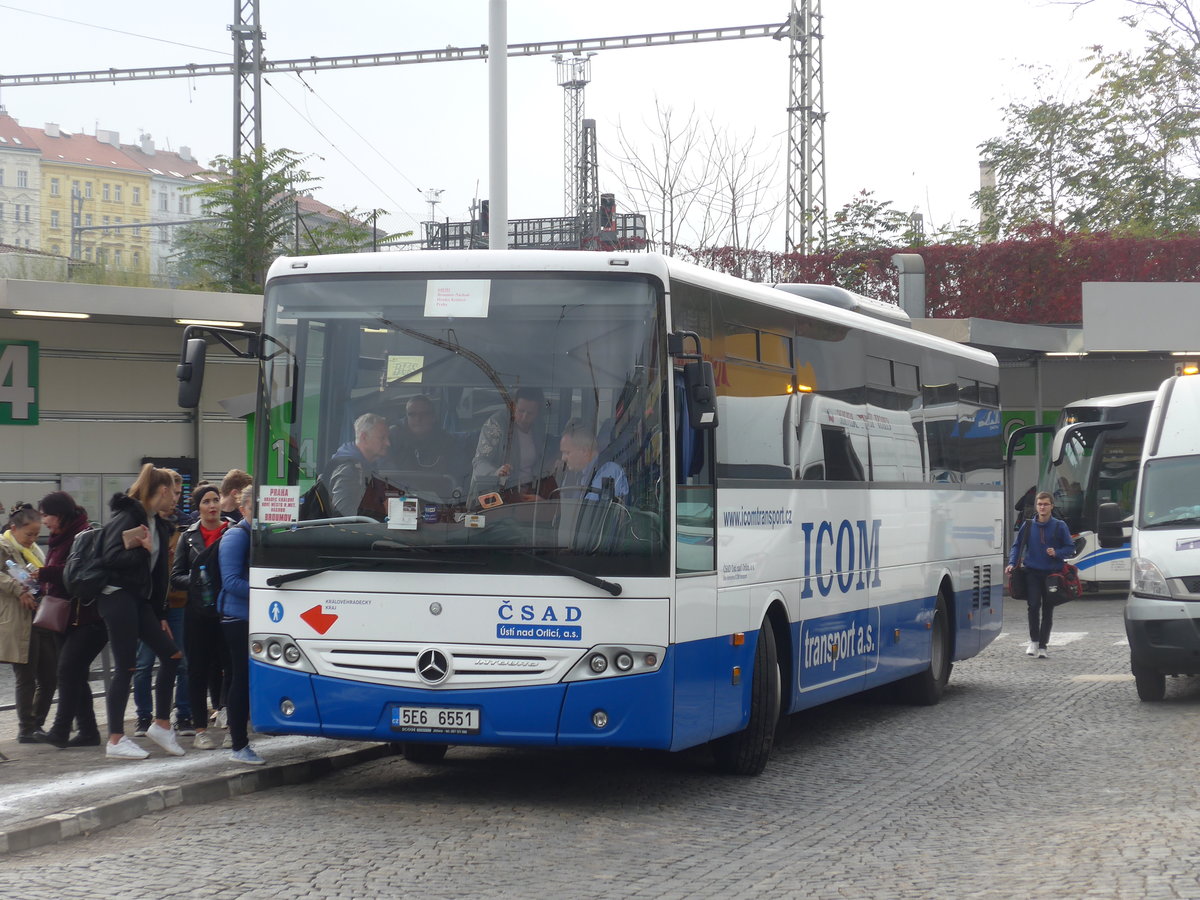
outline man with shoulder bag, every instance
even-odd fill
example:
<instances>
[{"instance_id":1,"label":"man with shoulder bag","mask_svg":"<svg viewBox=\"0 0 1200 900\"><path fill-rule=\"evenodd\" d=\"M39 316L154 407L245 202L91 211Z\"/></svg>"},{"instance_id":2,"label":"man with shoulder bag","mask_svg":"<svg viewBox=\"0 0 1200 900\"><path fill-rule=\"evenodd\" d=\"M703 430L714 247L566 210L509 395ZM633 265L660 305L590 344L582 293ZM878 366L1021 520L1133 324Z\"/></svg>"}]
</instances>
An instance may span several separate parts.
<instances>
[{"instance_id":1,"label":"man with shoulder bag","mask_svg":"<svg viewBox=\"0 0 1200 900\"><path fill-rule=\"evenodd\" d=\"M1023 579L1024 593L1028 608L1029 642L1025 650L1026 654L1040 658L1048 658L1047 647L1053 624L1053 605L1048 586L1048 577L1061 571L1065 559L1074 554L1074 543L1065 522L1052 516L1053 496L1047 492L1039 492L1035 501L1036 516L1021 527L1010 551L1006 572L1013 581L1012 595L1018 597L1017 579Z\"/></svg>"}]
</instances>

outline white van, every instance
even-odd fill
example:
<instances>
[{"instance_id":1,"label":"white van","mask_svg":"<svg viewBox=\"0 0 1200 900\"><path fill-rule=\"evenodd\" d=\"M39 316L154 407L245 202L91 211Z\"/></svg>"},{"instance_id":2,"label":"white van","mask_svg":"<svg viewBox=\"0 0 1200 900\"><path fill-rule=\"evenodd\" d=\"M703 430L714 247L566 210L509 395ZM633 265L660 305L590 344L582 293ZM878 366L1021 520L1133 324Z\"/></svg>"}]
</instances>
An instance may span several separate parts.
<instances>
[{"instance_id":1,"label":"white van","mask_svg":"<svg viewBox=\"0 0 1200 900\"><path fill-rule=\"evenodd\" d=\"M1124 615L1138 696L1144 701L1160 701L1165 695L1165 675L1200 675L1200 375L1185 375L1169 378L1160 386L1151 409L1139 475L1131 533L1131 584Z\"/></svg>"}]
</instances>

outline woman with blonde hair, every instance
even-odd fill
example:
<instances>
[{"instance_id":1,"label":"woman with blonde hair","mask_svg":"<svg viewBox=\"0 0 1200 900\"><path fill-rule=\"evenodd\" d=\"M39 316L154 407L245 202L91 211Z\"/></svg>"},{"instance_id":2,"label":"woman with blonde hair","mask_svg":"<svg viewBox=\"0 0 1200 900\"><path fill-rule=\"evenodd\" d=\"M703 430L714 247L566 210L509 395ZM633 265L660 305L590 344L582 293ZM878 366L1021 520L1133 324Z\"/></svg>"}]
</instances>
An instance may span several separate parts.
<instances>
[{"instance_id":1,"label":"woman with blonde hair","mask_svg":"<svg viewBox=\"0 0 1200 900\"><path fill-rule=\"evenodd\" d=\"M109 582L98 597L99 610L107 628L113 657L113 676L106 698L109 738L104 751L109 758L144 759L150 754L125 735L125 716L131 680L136 668L137 643L139 639L152 649L160 664L155 686L155 718L145 735L173 756L182 756L185 752L178 742L169 721L175 680L182 654L175 644L166 621L169 544L173 526L159 515L175 506L174 480L171 471L145 464L127 494L116 494L109 503L113 516L105 526L101 542L101 561L109 573Z\"/></svg>"},{"instance_id":2,"label":"woman with blonde hair","mask_svg":"<svg viewBox=\"0 0 1200 900\"><path fill-rule=\"evenodd\" d=\"M18 742L35 743L41 734L57 685L58 634L32 626L33 613L36 609L36 580L46 558L36 543L42 524L42 517L30 504L20 503L12 510L7 527L0 539L0 661L11 662L14 673L19 734Z\"/></svg>"}]
</instances>

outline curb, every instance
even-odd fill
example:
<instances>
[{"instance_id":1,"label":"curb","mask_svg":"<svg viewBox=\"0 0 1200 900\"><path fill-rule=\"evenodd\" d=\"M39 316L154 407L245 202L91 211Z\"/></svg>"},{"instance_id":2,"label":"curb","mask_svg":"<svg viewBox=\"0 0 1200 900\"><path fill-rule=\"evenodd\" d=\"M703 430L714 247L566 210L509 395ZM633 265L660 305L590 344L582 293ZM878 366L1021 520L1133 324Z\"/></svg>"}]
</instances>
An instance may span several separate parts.
<instances>
[{"instance_id":1,"label":"curb","mask_svg":"<svg viewBox=\"0 0 1200 900\"><path fill-rule=\"evenodd\" d=\"M41 817L0 832L0 855L34 849L117 826L147 814L179 806L204 804L287 785L300 784L349 767L399 753L397 744L370 744L360 749L345 750L308 760L237 771L187 784L158 786L117 796L102 804L77 808Z\"/></svg>"}]
</instances>

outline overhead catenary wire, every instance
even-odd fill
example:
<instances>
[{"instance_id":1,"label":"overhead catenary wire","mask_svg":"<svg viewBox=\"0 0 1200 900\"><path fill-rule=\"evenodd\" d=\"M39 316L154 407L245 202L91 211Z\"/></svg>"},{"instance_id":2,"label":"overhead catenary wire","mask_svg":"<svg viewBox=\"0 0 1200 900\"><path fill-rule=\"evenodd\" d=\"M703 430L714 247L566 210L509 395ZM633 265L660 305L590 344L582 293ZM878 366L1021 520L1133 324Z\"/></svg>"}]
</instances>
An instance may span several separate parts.
<instances>
[{"instance_id":1,"label":"overhead catenary wire","mask_svg":"<svg viewBox=\"0 0 1200 900\"><path fill-rule=\"evenodd\" d=\"M291 72L293 76L343 124L399 175L406 182L419 194L424 195L423 191L386 155L348 121L311 86L298 72ZM357 170L391 202L396 205L397 209L417 224L421 221L402 207L400 203L396 200L368 176L355 166ZM306 118L305 120L316 130L321 133L315 124Z\"/></svg>"},{"instance_id":2,"label":"overhead catenary wire","mask_svg":"<svg viewBox=\"0 0 1200 900\"><path fill-rule=\"evenodd\" d=\"M274 91L279 98L303 121L317 133L336 152L385 197L396 206L397 210L415 223L420 221L409 212L384 189L362 170L360 166L340 149L329 136L324 133L317 125L308 118L268 79L264 77L263 82Z\"/></svg>"},{"instance_id":3,"label":"overhead catenary wire","mask_svg":"<svg viewBox=\"0 0 1200 900\"><path fill-rule=\"evenodd\" d=\"M108 32L200 51L225 56L233 56L230 52L185 43L105 26L15 6L5 3L0 3L0 8L7 9L11 11L41 17Z\"/></svg>"}]
</instances>

